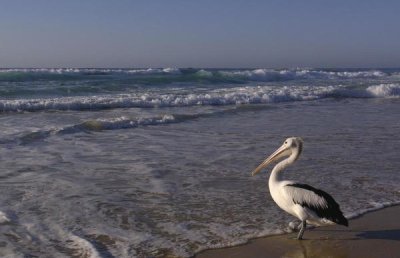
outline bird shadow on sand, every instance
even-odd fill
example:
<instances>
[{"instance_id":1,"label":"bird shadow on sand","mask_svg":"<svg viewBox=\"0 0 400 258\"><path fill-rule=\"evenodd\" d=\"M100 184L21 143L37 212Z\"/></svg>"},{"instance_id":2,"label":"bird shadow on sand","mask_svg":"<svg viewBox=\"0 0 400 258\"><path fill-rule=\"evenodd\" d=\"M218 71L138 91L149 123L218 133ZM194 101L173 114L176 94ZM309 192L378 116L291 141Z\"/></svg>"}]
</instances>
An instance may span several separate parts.
<instances>
[{"instance_id":1,"label":"bird shadow on sand","mask_svg":"<svg viewBox=\"0 0 400 258\"><path fill-rule=\"evenodd\" d=\"M349 230L338 230L332 229L334 230L314 230L316 231L328 233L326 232L341 232L345 233L343 237L338 236L334 236L323 238L318 239L320 240L355 240L376 239L389 240L400 241L400 229L377 230L372 230L362 231L347 229ZM346 233L353 233L351 237L346 237Z\"/></svg>"},{"instance_id":2,"label":"bird shadow on sand","mask_svg":"<svg viewBox=\"0 0 400 258\"><path fill-rule=\"evenodd\" d=\"M400 229L391 229L389 230L376 230L360 232L361 233L356 234L356 237L363 239L378 239L393 240L400 241Z\"/></svg>"},{"instance_id":3,"label":"bird shadow on sand","mask_svg":"<svg viewBox=\"0 0 400 258\"><path fill-rule=\"evenodd\" d=\"M325 237L327 238L322 237L317 239L315 238L305 238L304 240L300 241L293 242L294 249L293 247L285 253L284 253L282 257L289 258L294 258L292 257L300 258L323 257L327 257L344 258L351 257L349 253L349 248L352 248L351 245L347 246L348 240L355 240L378 239L400 241L400 229L390 230L376 230L364 231L342 230L332 230L332 232L335 232L335 236ZM351 237L346 236L346 233L342 236L337 235L336 231L341 231L345 233L353 232ZM323 231L328 232L331 230L324 230Z\"/></svg>"}]
</instances>

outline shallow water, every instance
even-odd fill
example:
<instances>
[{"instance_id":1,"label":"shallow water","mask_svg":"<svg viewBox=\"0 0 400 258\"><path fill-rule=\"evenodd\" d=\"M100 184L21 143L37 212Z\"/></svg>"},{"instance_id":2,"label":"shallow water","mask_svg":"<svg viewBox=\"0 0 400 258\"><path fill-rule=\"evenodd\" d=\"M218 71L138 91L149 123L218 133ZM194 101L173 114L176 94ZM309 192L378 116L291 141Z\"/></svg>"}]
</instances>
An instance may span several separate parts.
<instances>
[{"instance_id":1,"label":"shallow water","mask_svg":"<svg viewBox=\"0 0 400 258\"><path fill-rule=\"evenodd\" d=\"M206 248L239 244L252 237L285 232L292 217L285 214L273 202L267 190L268 170L254 178L249 173L288 136L301 136L305 142L303 155L298 162L285 173L287 178L307 183L331 193L340 204L346 216L353 216L366 210L400 202L398 147L400 143L399 82L397 71L276 71L264 70L265 76L255 70L227 71L239 73L234 82L221 80L212 69L186 79L186 71L152 71L149 79L145 69L139 73L141 77L126 77L127 71L93 75L88 79L78 72L19 71L18 78L29 75L34 78L1 80L0 88L19 83L25 90L32 83L46 89L46 94L37 90L34 96L15 93L0 100L4 104L1 116L0 149L0 210L6 215L0 227L1 256L23 257L27 255L43 257L141 257L173 255L188 256ZM71 88L100 83L100 92L80 91L75 94L54 92L52 87L59 82ZM137 85L111 92L104 89L121 81L135 81ZM215 76L204 81L198 80L198 76ZM148 80L169 80L156 84Z\"/></svg>"}]
</instances>

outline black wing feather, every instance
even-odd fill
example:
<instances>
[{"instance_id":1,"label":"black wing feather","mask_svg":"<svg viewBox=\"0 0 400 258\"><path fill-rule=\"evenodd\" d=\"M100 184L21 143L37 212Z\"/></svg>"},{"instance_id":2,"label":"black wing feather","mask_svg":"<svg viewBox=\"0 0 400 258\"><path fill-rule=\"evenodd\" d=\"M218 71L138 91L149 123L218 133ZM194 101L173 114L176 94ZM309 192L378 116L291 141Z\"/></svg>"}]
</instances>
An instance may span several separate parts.
<instances>
[{"instance_id":1,"label":"black wing feather","mask_svg":"<svg viewBox=\"0 0 400 258\"><path fill-rule=\"evenodd\" d=\"M295 203L308 208L315 212L319 217L327 219L341 225L348 226L348 220L344 216L342 212L338 203L334 200L332 196L325 192L319 189L317 189L311 186L306 184L295 183L293 184L289 184L285 186L290 186L300 188L311 191L322 198L326 201L326 206L324 207L303 201L293 200Z\"/></svg>"}]
</instances>

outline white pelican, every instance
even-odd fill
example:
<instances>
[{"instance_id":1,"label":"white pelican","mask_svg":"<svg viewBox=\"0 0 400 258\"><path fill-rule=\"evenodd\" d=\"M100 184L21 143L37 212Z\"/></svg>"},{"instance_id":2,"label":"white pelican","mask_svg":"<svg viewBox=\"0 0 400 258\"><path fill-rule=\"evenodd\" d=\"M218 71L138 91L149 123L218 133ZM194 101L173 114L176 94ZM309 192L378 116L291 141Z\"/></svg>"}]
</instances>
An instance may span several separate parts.
<instances>
[{"instance_id":1,"label":"white pelican","mask_svg":"<svg viewBox=\"0 0 400 258\"><path fill-rule=\"evenodd\" d=\"M271 196L280 208L301 220L301 227L297 239L301 240L306 227L307 223L319 225L335 223L341 225L348 226L348 221L343 215L337 202L327 193L306 184L303 184L292 181L282 180L281 175L283 170L296 161L299 157L302 151L303 141L300 137L292 137L285 140L282 146L278 149L256 168L252 173L253 176L273 162L289 155L289 157L278 163L273 169L269 179L269 188Z\"/></svg>"}]
</instances>

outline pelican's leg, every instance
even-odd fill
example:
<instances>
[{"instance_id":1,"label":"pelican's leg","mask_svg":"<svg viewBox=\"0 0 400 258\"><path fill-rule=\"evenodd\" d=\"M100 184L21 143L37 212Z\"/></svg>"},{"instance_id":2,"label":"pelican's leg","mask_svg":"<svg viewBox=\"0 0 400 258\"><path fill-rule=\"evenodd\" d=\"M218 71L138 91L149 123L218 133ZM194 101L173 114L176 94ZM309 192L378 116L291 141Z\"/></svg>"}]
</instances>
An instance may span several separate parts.
<instances>
[{"instance_id":1,"label":"pelican's leg","mask_svg":"<svg viewBox=\"0 0 400 258\"><path fill-rule=\"evenodd\" d=\"M302 225L299 233L297 237L298 240L302 240L302 237L306 228L306 220L304 220L301 225Z\"/></svg>"}]
</instances>

